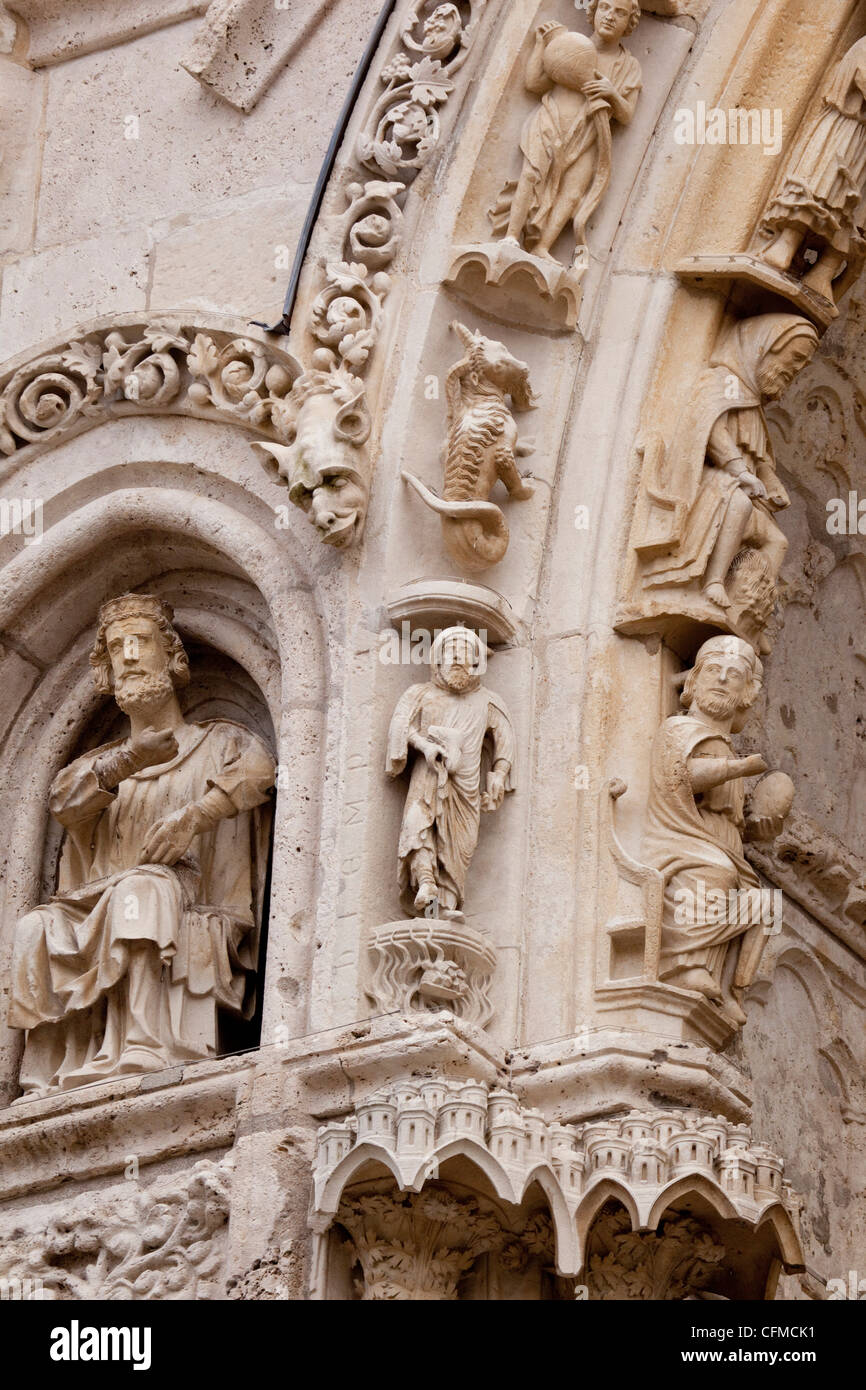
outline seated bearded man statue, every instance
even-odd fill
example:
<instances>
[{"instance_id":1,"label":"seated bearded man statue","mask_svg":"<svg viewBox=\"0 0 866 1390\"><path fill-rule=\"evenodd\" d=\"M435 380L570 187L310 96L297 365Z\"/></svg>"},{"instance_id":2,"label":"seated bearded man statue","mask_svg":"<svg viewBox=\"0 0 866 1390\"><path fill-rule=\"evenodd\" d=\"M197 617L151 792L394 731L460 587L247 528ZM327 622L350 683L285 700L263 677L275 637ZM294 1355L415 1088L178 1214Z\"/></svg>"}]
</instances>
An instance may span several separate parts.
<instances>
[{"instance_id":1,"label":"seated bearded man statue","mask_svg":"<svg viewBox=\"0 0 866 1390\"><path fill-rule=\"evenodd\" d=\"M217 1010L249 1015L249 977L254 973L269 822L265 806L276 778L273 760L260 741L242 726L225 720L186 723L175 692L189 681L188 660L166 604L152 595L124 594L102 606L91 662L99 692L111 693L130 721L130 735L88 752L60 772L51 786L50 811L65 828L56 896L18 921L14 947L10 1026L28 1031L19 1081L26 1098L107 1078L152 1071L217 1054Z\"/></svg>"}]
</instances>

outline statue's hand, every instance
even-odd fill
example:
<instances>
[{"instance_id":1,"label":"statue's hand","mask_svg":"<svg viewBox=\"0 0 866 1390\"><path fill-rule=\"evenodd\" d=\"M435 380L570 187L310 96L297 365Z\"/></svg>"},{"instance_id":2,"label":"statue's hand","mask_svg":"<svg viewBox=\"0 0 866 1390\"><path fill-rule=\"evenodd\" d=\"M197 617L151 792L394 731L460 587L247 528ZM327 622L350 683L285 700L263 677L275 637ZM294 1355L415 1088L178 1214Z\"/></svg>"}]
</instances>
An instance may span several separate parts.
<instances>
[{"instance_id":1,"label":"statue's hand","mask_svg":"<svg viewBox=\"0 0 866 1390\"><path fill-rule=\"evenodd\" d=\"M156 822L147 833L143 847L143 857L145 863L172 865L178 862L190 847L192 841L202 828L200 817L196 807L191 805Z\"/></svg>"},{"instance_id":2,"label":"statue's hand","mask_svg":"<svg viewBox=\"0 0 866 1390\"><path fill-rule=\"evenodd\" d=\"M506 787L507 774L505 770L493 770L488 774L485 793L481 797L481 809L485 812L494 812L500 808L504 799Z\"/></svg>"},{"instance_id":3,"label":"statue's hand","mask_svg":"<svg viewBox=\"0 0 866 1390\"><path fill-rule=\"evenodd\" d=\"M761 755L756 754L742 758L732 760L732 765L737 767L736 776L745 777L760 775L767 771L767 764Z\"/></svg>"},{"instance_id":4,"label":"statue's hand","mask_svg":"<svg viewBox=\"0 0 866 1390\"><path fill-rule=\"evenodd\" d=\"M609 102L616 99L618 95L617 90L608 78L600 76L584 84L583 93L593 99L601 99Z\"/></svg>"},{"instance_id":5,"label":"statue's hand","mask_svg":"<svg viewBox=\"0 0 866 1390\"><path fill-rule=\"evenodd\" d=\"M786 817L782 815L767 815L750 816L746 822L746 833L744 837L747 842L769 842L776 839L783 829Z\"/></svg>"},{"instance_id":6,"label":"statue's hand","mask_svg":"<svg viewBox=\"0 0 866 1390\"><path fill-rule=\"evenodd\" d=\"M763 499L767 497L767 491L765 486L756 475L747 470L739 475L738 481L739 485L748 495L754 499Z\"/></svg>"},{"instance_id":7,"label":"statue's hand","mask_svg":"<svg viewBox=\"0 0 866 1390\"><path fill-rule=\"evenodd\" d=\"M149 727L130 739L130 751L140 768L158 765L172 760L177 756L178 750L177 740L171 730L159 730Z\"/></svg>"}]
</instances>

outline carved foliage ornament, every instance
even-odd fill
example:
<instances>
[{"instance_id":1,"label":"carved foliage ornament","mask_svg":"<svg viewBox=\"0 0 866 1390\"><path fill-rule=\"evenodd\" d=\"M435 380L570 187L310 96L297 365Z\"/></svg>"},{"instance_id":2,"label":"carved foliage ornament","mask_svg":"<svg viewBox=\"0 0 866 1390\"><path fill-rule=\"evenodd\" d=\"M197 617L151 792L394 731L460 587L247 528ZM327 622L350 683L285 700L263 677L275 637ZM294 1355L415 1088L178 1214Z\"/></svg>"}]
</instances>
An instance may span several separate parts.
<instances>
[{"instance_id":1,"label":"carved foliage ornament","mask_svg":"<svg viewBox=\"0 0 866 1390\"><path fill-rule=\"evenodd\" d=\"M43 1232L0 1240L0 1283L46 1301L82 1300L139 1301L211 1298L223 1257L224 1231L229 1215L230 1171L227 1166L203 1159L191 1171L166 1185L137 1190L115 1201L99 1199L61 1218L54 1218Z\"/></svg>"},{"instance_id":2,"label":"carved foliage ornament","mask_svg":"<svg viewBox=\"0 0 866 1390\"><path fill-rule=\"evenodd\" d=\"M453 79L467 57L484 0L460 0L460 4L420 0L408 10L397 47L380 71L383 88L356 143L357 175L346 185L348 208L339 225L340 252L324 264L324 281L313 302L308 329L315 344L303 385L321 383L322 374L333 373L334 394L345 390L345 380L365 373L381 331L384 303L392 284L386 270L400 250L403 219L402 207L413 179L439 146L442 132L440 110L454 89ZM289 486L291 500L308 511L324 542L342 547L356 543L362 531L369 483L369 463L357 438L351 441L356 450L349 464L332 431L320 423L317 437L304 445L304 461L272 450L265 466L274 471L272 459L277 458L276 476ZM350 509L341 498L335 527L330 520L336 509L329 482L333 452L342 453L341 474L351 474L358 493ZM357 411L368 419L363 385L358 379Z\"/></svg>"},{"instance_id":3,"label":"carved foliage ornament","mask_svg":"<svg viewBox=\"0 0 866 1390\"><path fill-rule=\"evenodd\" d=\"M239 337L221 328L201 332L174 317L145 321L122 321L117 326L97 327L51 352L16 367L0 378L0 452L9 457L32 445L52 445L65 435L84 429L110 415L144 413L185 413L223 419L285 439L287 426L285 399L298 375L298 365L288 354L253 337Z\"/></svg>"}]
</instances>

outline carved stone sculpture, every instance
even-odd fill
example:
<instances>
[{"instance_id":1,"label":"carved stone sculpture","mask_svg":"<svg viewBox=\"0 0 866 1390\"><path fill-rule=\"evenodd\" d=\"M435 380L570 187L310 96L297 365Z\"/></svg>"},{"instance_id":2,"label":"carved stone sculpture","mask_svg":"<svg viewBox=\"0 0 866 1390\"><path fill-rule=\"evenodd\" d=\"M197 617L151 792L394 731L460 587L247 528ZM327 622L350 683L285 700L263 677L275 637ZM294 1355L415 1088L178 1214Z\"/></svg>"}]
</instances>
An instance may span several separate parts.
<instances>
[{"instance_id":1,"label":"carved stone sculpture","mask_svg":"<svg viewBox=\"0 0 866 1390\"><path fill-rule=\"evenodd\" d=\"M485 1212L472 1196L455 1196L445 1189L428 1188L419 1194L373 1193L344 1199L337 1220L351 1235L363 1274L362 1299L373 1301L456 1301L458 1284L481 1255L505 1243L506 1231L492 1212Z\"/></svg>"},{"instance_id":2,"label":"carved stone sculpture","mask_svg":"<svg viewBox=\"0 0 866 1390\"><path fill-rule=\"evenodd\" d=\"M675 1213L663 1222L657 1232L632 1231L627 1213L619 1209L602 1214L593 1228L587 1265L587 1279L590 1300L678 1301L705 1296L701 1293L723 1264L727 1252L708 1225L687 1215Z\"/></svg>"},{"instance_id":3,"label":"carved stone sculpture","mask_svg":"<svg viewBox=\"0 0 866 1390\"><path fill-rule=\"evenodd\" d=\"M594 29L592 40L568 31L563 25L550 21L539 26L525 76L526 89L540 98L540 105L525 124L520 143L524 167L516 184L508 184L494 213L494 228L516 245L522 243L538 257L551 257L554 244L569 223L573 225L576 257L584 246L587 221L605 193L611 172L611 120L627 125L633 117L641 86L641 65L619 42L636 28L641 14L638 0L591 0L587 10Z\"/></svg>"},{"instance_id":4,"label":"carved stone sculpture","mask_svg":"<svg viewBox=\"0 0 866 1390\"><path fill-rule=\"evenodd\" d=\"M66 829L56 896L20 919L15 934L9 1026L28 1030L19 1083L27 1097L121 1075L143 1073L216 1054L218 1009L241 1015L250 1009L249 981L255 970L268 826L261 808L275 782L275 764L261 743L242 726L225 720L188 724L181 714L176 691L189 681L188 661L167 605L151 595L125 594L103 605L91 659L98 690L113 695L130 720L130 735L84 754L59 773L51 787L50 810Z\"/></svg>"},{"instance_id":5,"label":"carved stone sculpture","mask_svg":"<svg viewBox=\"0 0 866 1390\"><path fill-rule=\"evenodd\" d=\"M287 445L256 441L253 446L266 456L261 460L267 471L288 486L290 500L307 513L325 543L341 549L355 544L363 531L368 501L368 467L362 448L369 435L370 425L362 382L344 368L337 370L305 372L287 396L280 423L293 442Z\"/></svg>"},{"instance_id":6,"label":"carved stone sculpture","mask_svg":"<svg viewBox=\"0 0 866 1390\"><path fill-rule=\"evenodd\" d=\"M766 314L734 323L721 338L707 369L699 375L667 452L662 444L645 453L644 487L648 506L634 545L642 563L641 584L645 596L655 600L665 590L690 591L706 603L705 619L727 626L758 643L772 607L777 577L787 548L787 539L774 520L775 512L789 505L790 500L776 473L763 405L777 398L812 357L818 341L817 331L805 317L787 314Z\"/></svg>"},{"instance_id":7,"label":"carved stone sculpture","mask_svg":"<svg viewBox=\"0 0 866 1390\"><path fill-rule=\"evenodd\" d=\"M524 76L526 89L540 101L523 126L519 147L523 165L519 178L507 182L489 215L497 242L487 246L459 248L450 276L455 284L472 263L482 265L488 285L502 283L521 271L535 279L543 296L567 301L566 323L573 328L580 302L579 282L588 266L586 224L601 202L610 181L612 157L612 121L628 126L633 118L641 88L641 66L620 42L637 27L641 14L639 0L591 0L586 8L593 28L592 38L573 32L554 20L539 25ZM574 253L568 270L553 255L554 247L569 225L573 231Z\"/></svg>"},{"instance_id":8,"label":"carved stone sculpture","mask_svg":"<svg viewBox=\"0 0 866 1390\"><path fill-rule=\"evenodd\" d=\"M821 111L795 164L790 168L763 217L759 232L769 242L760 254L767 265L798 278L807 287L834 304L861 270L866 254L866 239L856 220L866 189L866 37L854 44L834 70L824 90ZM805 252L818 254L810 269ZM847 274L840 280L840 273L847 264Z\"/></svg>"},{"instance_id":9,"label":"carved stone sculpture","mask_svg":"<svg viewBox=\"0 0 866 1390\"><path fill-rule=\"evenodd\" d=\"M223 1293L220 1278L230 1204L231 1165L202 1160L167 1182L146 1189L137 1185L114 1202L98 1196L65 1217L52 1220L45 1231L29 1235L18 1232L1 1243L0 1278L4 1287L21 1287L32 1298L48 1301L87 1300L159 1301L220 1298Z\"/></svg>"},{"instance_id":10,"label":"carved stone sculpture","mask_svg":"<svg viewBox=\"0 0 866 1390\"><path fill-rule=\"evenodd\" d=\"M743 839L769 841L779 834L793 803L794 787L787 775L776 773L759 783L748 800L743 779L767 772L761 756L735 757L730 739L759 693L764 669L751 646L739 639L722 635L703 643L680 695L684 713L665 720L653 746L651 783L642 858L664 876L664 896L659 978L678 987L697 991L719 1004L736 1024L747 1019L738 998L754 979L769 931L778 927L759 888L758 877L743 854ZM730 943L740 942L735 971L725 970Z\"/></svg>"},{"instance_id":11,"label":"carved stone sculpture","mask_svg":"<svg viewBox=\"0 0 866 1390\"><path fill-rule=\"evenodd\" d=\"M512 412L532 409L534 401L527 364L514 357L506 346L456 322L451 325L464 344L465 354L450 370L446 379L448 435L443 457L445 473L443 496L439 497L408 471L402 474L427 505L442 517L443 540L452 558L465 569L476 573L500 562L506 554L510 531L500 506L487 499L498 480L504 484L513 500L527 500L534 492L517 469L517 456L531 452L531 445L519 443L517 427Z\"/></svg>"},{"instance_id":12,"label":"carved stone sculpture","mask_svg":"<svg viewBox=\"0 0 866 1390\"><path fill-rule=\"evenodd\" d=\"M398 848L400 897L410 916L431 910L449 919L462 922L466 875L477 844L481 811L498 811L507 792L513 790L514 736L509 714L502 699L482 686L478 669L484 655L480 638L468 628L448 628L436 638L431 653L431 681L409 687L395 708L389 732L386 771L393 778L401 774L414 753ZM482 756L487 741L491 749L485 789L481 788Z\"/></svg>"}]
</instances>

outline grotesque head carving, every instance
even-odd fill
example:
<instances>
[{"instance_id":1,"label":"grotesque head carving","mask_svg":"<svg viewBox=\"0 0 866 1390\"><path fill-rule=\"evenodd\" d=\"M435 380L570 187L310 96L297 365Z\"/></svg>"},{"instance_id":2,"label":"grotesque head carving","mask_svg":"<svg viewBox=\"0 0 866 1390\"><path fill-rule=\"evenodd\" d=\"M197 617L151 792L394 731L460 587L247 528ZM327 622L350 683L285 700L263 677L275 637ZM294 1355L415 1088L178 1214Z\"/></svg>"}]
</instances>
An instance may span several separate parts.
<instances>
[{"instance_id":1,"label":"grotesque head carving","mask_svg":"<svg viewBox=\"0 0 866 1390\"><path fill-rule=\"evenodd\" d=\"M299 379L286 401L290 411L286 430L293 442L287 445L258 441L253 445L264 454L263 465L277 481L287 484L291 501L306 512L325 543L340 548L350 547L360 538L366 515L368 496L366 461L360 448L369 436L370 425L361 382L345 371L310 371Z\"/></svg>"}]
</instances>

